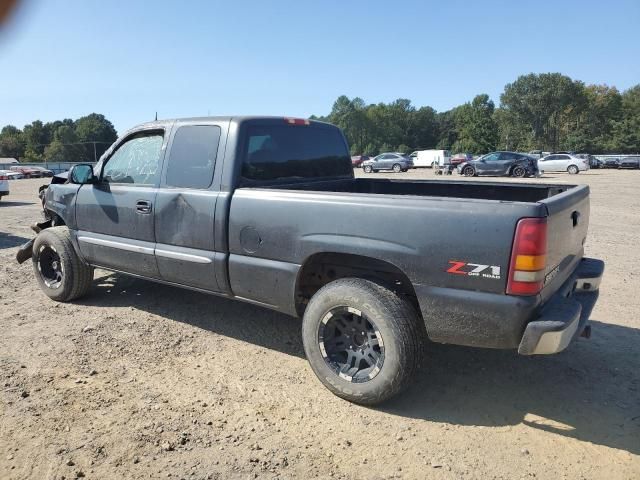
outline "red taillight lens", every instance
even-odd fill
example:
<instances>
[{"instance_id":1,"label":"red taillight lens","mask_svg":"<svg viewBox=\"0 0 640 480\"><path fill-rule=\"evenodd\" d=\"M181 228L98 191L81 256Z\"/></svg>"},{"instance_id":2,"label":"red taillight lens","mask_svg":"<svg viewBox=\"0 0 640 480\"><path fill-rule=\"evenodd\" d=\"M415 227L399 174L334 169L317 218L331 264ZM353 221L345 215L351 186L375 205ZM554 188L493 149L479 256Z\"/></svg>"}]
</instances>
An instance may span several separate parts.
<instances>
[{"instance_id":1,"label":"red taillight lens","mask_svg":"<svg viewBox=\"0 0 640 480\"><path fill-rule=\"evenodd\" d=\"M510 295L537 295L543 287L546 264L547 244L547 223L546 218L526 218L519 220L516 229L512 250L506 293Z\"/></svg>"},{"instance_id":2,"label":"red taillight lens","mask_svg":"<svg viewBox=\"0 0 640 480\"><path fill-rule=\"evenodd\" d=\"M310 121L306 119L295 118L291 118L285 117L284 119L287 124L294 125L310 125Z\"/></svg>"},{"instance_id":3,"label":"red taillight lens","mask_svg":"<svg viewBox=\"0 0 640 480\"><path fill-rule=\"evenodd\" d=\"M6 176L0 175L0 181L7 180L8 180L8 177Z\"/></svg>"}]
</instances>

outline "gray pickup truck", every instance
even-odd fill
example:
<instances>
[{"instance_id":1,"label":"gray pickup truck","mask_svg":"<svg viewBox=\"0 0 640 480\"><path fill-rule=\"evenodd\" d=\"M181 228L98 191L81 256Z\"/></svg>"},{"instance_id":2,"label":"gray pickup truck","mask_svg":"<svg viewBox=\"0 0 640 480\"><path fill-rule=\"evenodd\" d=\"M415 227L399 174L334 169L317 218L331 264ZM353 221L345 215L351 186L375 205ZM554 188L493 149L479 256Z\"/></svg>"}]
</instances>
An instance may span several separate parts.
<instances>
[{"instance_id":1,"label":"gray pickup truck","mask_svg":"<svg viewBox=\"0 0 640 480\"><path fill-rule=\"evenodd\" d=\"M212 117L150 122L130 130L105 153L96 166L76 165L63 180L56 178L43 192L44 221L33 227L39 234L18 252L18 262L31 258L40 288L54 300L67 302L83 296L90 288L95 267L248 302L302 318L302 339L308 360L320 381L334 393L356 403L375 404L392 396L414 381L426 341L490 348L513 349L524 355L556 353L566 348L575 337L589 335L588 319L597 298L604 262L583 257L589 217L589 190L587 186L459 181L418 181L354 178L346 139L338 128L321 122L279 117Z\"/></svg>"}]
</instances>

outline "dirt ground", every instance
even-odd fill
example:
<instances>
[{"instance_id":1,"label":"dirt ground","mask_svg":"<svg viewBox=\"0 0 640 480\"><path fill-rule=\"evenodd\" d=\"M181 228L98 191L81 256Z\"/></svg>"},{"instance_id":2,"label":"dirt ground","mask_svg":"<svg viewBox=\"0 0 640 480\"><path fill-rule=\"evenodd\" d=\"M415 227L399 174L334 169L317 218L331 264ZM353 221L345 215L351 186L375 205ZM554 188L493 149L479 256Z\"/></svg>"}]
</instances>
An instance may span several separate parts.
<instances>
[{"instance_id":1,"label":"dirt ground","mask_svg":"<svg viewBox=\"0 0 640 480\"><path fill-rule=\"evenodd\" d=\"M423 371L411 390L378 408L363 408L338 399L321 386L306 363L300 341L300 321L258 307L98 271L91 295L71 305L52 302L37 288L30 263L16 264L15 248L33 236L28 225L41 218L36 192L41 180L11 181L11 195L0 202L0 479L14 479L269 478L383 479L388 478L481 479L640 479L640 251L640 171L593 171L575 175L548 175L540 181L590 184L592 193L590 230L586 252L607 262L600 299L592 315L593 334L590 340L582 339L556 356L520 357L515 353L429 344ZM388 176L394 178L435 178L429 169Z\"/></svg>"}]
</instances>

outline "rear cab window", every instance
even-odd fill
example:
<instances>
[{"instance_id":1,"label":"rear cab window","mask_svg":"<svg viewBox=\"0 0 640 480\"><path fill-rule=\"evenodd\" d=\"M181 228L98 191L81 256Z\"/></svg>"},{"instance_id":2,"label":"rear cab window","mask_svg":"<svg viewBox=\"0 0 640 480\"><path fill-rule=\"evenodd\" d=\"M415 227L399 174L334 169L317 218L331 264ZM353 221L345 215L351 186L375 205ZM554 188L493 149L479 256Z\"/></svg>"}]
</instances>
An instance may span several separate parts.
<instances>
[{"instance_id":1,"label":"rear cab window","mask_svg":"<svg viewBox=\"0 0 640 480\"><path fill-rule=\"evenodd\" d=\"M242 168L241 173L241 185L251 185L269 181L310 180L319 178L353 176L353 169L348 148L340 130L332 126L314 122L294 125L272 121L270 122L253 124L249 122L245 127L245 132L241 147Z\"/></svg>"},{"instance_id":2,"label":"rear cab window","mask_svg":"<svg viewBox=\"0 0 640 480\"><path fill-rule=\"evenodd\" d=\"M217 153L221 132L221 127L214 125L185 125L178 127L175 133L168 155L165 185L169 187L175 187L199 189L206 189L212 184Z\"/></svg>"}]
</instances>

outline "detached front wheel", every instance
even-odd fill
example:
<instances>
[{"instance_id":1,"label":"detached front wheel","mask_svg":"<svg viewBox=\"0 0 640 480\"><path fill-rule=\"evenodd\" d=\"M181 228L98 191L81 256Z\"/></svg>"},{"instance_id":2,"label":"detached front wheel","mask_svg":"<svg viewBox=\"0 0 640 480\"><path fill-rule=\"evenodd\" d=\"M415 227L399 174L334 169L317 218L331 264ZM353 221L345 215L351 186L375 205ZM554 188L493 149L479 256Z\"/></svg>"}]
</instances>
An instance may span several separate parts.
<instances>
[{"instance_id":1,"label":"detached front wheel","mask_svg":"<svg viewBox=\"0 0 640 480\"><path fill-rule=\"evenodd\" d=\"M83 262L76 253L71 241L69 231L66 226L52 227L41 231L34 241L32 259L35 276L40 287L47 296L56 301L67 302L85 295L90 288L93 278L93 268Z\"/></svg>"},{"instance_id":2,"label":"detached front wheel","mask_svg":"<svg viewBox=\"0 0 640 480\"><path fill-rule=\"evenodd\" d=\"M333 393L352 402L367 405L374 405L394 396L413 382L420 362L424 337L424 328L412 305L390 290L372 281L355 278L344 278L327 284L314 295L308 305L303 318L303 342L307 358L318 379Z\"/></svg>"}]
</instances>

